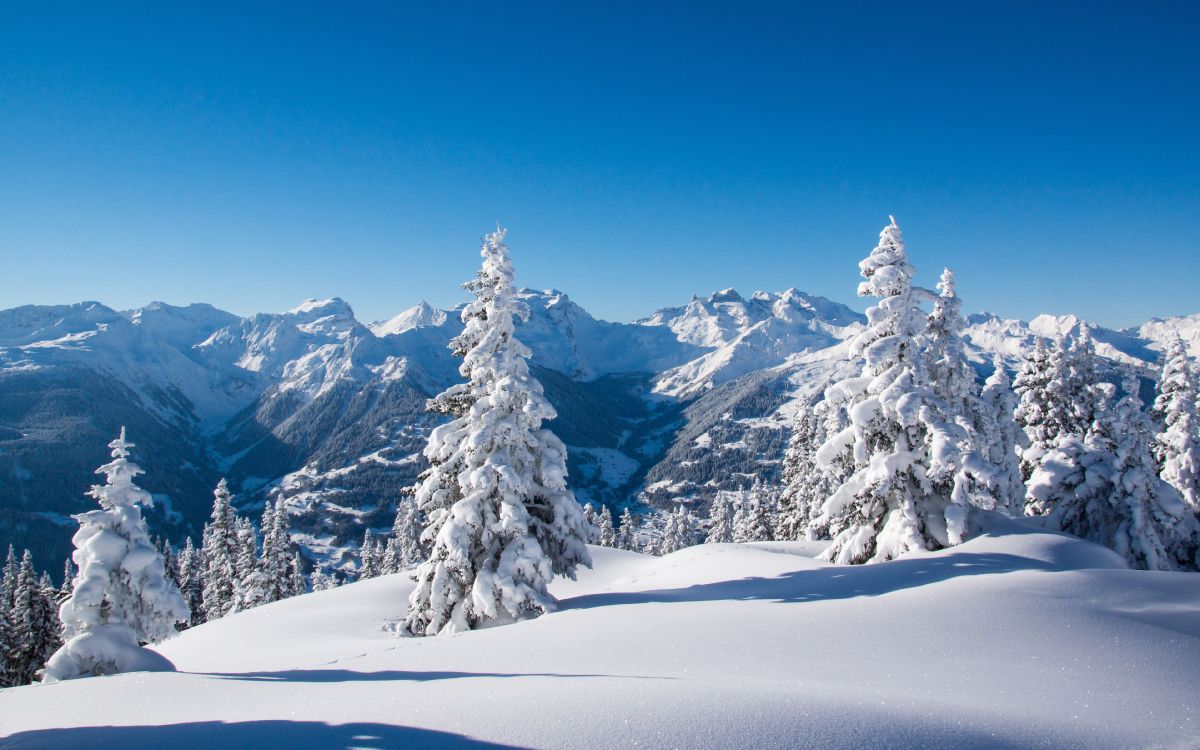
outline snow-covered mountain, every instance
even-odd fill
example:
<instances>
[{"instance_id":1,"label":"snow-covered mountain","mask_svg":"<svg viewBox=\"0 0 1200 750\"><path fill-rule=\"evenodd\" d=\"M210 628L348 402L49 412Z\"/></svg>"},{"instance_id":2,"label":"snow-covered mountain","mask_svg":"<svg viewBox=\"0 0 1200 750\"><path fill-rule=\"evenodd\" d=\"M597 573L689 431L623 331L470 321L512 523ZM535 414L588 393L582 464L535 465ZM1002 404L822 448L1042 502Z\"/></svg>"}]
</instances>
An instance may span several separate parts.
<instances>
[{"instance_id":1,"label":"snow-covered mountain","mask_svg":"<svg viewBox=\"0 0 1200 750\"><path fill-rule=\"evenodd\" d=\"M256 607L191 629L156 647L179 671L135 673L0 690L0 746L16 748L232 748L280 745L290 748L775 748L1051 748L1058 749L1193 748L1200 744L1196 666L1200 661L1200 591L1191 574L1126 570L1120 556L1091 543L1010 523L957 547L876 565L840 566L815 561L807 543L698 545L661 558L593 546L594 568L550 585L560 609L533 620L438 638L397 638L413 583L403 572Z\"/></svg>"},{"instance_id":2,"label":"snow-covered mountain","mask_svg":"<svg viewBox=\"0 0 1200 750\"><path fill-rule=\"evenodd\" d=\"M117 311L96 302L57 306L26 306L0 312L0 477L0 545L12 541L35 548L41 566L53 568L68 549L72 514L89 506L83 494L105 455L104 446L123 423L128 426L138 460L147 470L144 484L159 501L149 516L156 529L175 539L197 533L208 512L212 485L227 475L244 510L255 510L268 495L286 498L295 534L312 556L347 566L362 527L387 528L395 499L422 469L421 449L436 418L424 412L425 400L459 377L447 344L460 330L459 310L436 310L424 302L387 321L363 325L346 302L336 299L307 301L287 312L239 318L206 305L177 307L155 302L137 310ZM572 483L582 500L610 503L701 501L712 492L776 470L788 436L791 417L833 374L852 367L845 342L862 325L863 316L836 302L794 290L744 296L727 289L627 324L596 319L558 290L520 292L530 316L518 329L559 417L552 425L569 446ZM1078 333L1080 319L1042 316L1026 323L982 314L968 319L968 352L985 373L997 352L1012 367L1042 338ZM1092 329L1100 352L1117 363L1147 369L1167 339L1179 335L1200 352L1200 315L1149 322L1132 330Z\"/></svg>"}]
</instances>

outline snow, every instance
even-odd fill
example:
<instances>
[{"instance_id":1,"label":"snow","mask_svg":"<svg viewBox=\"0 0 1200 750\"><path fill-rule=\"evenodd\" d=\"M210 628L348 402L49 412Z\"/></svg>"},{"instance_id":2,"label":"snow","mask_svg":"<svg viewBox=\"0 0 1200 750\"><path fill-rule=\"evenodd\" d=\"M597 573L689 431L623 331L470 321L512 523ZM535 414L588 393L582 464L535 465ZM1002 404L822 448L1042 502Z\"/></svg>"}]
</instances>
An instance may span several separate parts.
<instances>
[{"instance_id":1,"label":"snow","mask_svg":"<svg viewBox=\"0 0 1200 750\"><path fill-rule=\"evenodd\" d=\"M390 629L403 616L412 582L399 573L264 606L189 630L158 648L181 672L130 674L0 691L0 726L11 748L168 746L182 748L238 747L261 740L296 748L431 745L437 747L876 747L903 748L1019 747L1083 748L1190 747L1200 743L1200 589L1187 574L1128 571L1114 553L1081 541L1010 524L953 549L870 566L839 567L810 560L811 544L699 545L660 559L593 546L594 570L552 585L561 609L535 620L443 638L399 638ZM531 705L544 706L538 721L505 721ZM867 648L883 632L905 649Z\"/></svg>"}]
</instances>

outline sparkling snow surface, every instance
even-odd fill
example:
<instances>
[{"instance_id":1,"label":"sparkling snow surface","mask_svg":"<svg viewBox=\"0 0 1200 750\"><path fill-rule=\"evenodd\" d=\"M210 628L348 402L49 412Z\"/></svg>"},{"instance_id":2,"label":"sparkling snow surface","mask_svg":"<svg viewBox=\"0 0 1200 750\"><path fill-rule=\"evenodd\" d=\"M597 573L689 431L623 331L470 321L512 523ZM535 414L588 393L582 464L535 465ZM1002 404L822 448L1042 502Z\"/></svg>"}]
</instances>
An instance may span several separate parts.
<instances>
[{"instance_id":1,"label":"sparkling snow surface","mask_svg":"<svg viewBox=\"0 0 1200 750\"><path fill-rule=\"evenodd\" d=\"M1112 552L1078 540L1002 524L1000 531L953 549L876 565L839 567L813 561L814 544L702 545L662 558L593 547L595 570L556 585L561 611L533 621L442 638L398 638L388 625L402 616L411 583L401 574L271 604L194 629L160 647L180 674L132 674L0 691L0 748L257 747L315 748L485 747L1124 748L1192 748L1200 746L1200 581L1194 574L1128 571Z\"/></svg>"}]
</instances>

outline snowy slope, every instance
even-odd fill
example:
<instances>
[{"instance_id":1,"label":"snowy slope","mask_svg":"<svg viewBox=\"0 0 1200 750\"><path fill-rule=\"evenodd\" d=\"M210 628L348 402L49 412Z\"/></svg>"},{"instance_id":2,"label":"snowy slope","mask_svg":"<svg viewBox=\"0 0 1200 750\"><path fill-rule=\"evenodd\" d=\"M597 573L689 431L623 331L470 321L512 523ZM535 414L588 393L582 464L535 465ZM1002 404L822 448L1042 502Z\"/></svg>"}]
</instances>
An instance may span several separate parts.
<instances>
[{"instance_id":1,"label":"snowy slope","mask_svg":"<svg viewBox=\"0 0 1200 750\"><path fill-rule=\"evenodd\" d=\"M397 638L388 628L403 612L411 583L403 576L386 577L276 603L196 628L160 647L181 671L175 674L133 674L0 691L0 734L3 748L255 747L517 747L1088 748L1186 748L1200 746L1200 591L1190 574L1129 571L1107 550L1073 539L1012 525L956 548L877 565L838 568L801 556L802 544L702 545L660 559L594 547L596 569L555 585L562 609L534 621L442 638Z\"/></svg>"}]
</instances>

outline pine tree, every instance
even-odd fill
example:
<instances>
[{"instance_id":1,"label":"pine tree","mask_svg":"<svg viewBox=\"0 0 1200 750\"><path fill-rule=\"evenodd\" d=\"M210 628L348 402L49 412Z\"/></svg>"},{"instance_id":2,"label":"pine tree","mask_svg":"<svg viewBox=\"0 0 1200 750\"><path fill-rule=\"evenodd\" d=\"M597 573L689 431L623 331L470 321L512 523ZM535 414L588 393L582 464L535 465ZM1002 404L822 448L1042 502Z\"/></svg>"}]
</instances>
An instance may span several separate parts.
<instances>
[{"instance_id":1,"label":"pine tree","mask_svg":"<svg viewBox=\"0 0 1200 750\"><path fill-rule=\"evenodd\" d=\"M64 562L63 574L61 591L68 596L73 589L73 582L76 574L76 570L69 556Z\"/></svg>"},{"instance_id":2,"label":"pine tree","mask_svg":"<svg viewBox=\"0 0 1200 750\"><path fill-rule=\"evenodd\" d=\"M639 546L637 524L628 505L622 512L619 520L618 539L617 546L621 549L631 551L640 551Z\"/></svg>"},{"instance_id":3,"label":"pine tree","mask_svg":"<svg viewBox=\"0 0 1200 750\"><path fill-rule=\"evenodd\" d=\"M430 559L419 568L405 628L416 636L471 630L484 621L503 622L535 616L556 606L546 587L555 574L573 577L577 564L589 565L582 510L566 485L566 448L543 424L557 415L528 369L529 350L514 337L514 318L529 313L514 297L513 271L502 229L485 237L481 251L484 260L477 279L467 285L477 298L463 309L464 332L453 340L451 350L464 359L459 371L469 382L451 388L434 399L431 407L454 417L450 422L434 429L425 453L431 467L423 474L415 497L429 521L422 538L432 545Z\"/></svg>"},{"instance_id":4,"label":"pine tree","mask_svg":"<svg viewBox=\"0 0 1200 750\"><path fill-rule=\"evenodd\" d=\"M819 515L822 504L832 488L829 474L821 470L816 461L816 454L826 435L825 425L830 421L828 410L829 402L822 401L814 403L810 402L797 416L783 462L783 490L780 496L779 521L779 538L783 540L798 540L808 537L813 516ZM733 496L726 499L721 513L728 512L730 519L728 532L723 525L716 541L732 541L732 515L736 509Z\"/></svg>"},{"instance_id":5,"label":"pine tree","mask_svg":"<svg viewBox=\"0 0 1200 750\"><path fill-rule=\"evenodd\" d=\"M740 543L766 541L773 541L774 537L769 499L765 495L760 485L751 490L738 492L738 510L735 515L734 541Z\"/></svg>"},{"instance_id":6,"label":"pine tree","mask_svg":"<svg viewBox=\"0 0 1200 750\"><path fill-rule=\"evenodd\" d=\"M677 506L667 519L666 529L659 543L659 554L670 554L696 544L696 517L682 505Z\"/></svg>"},{"instance_id":7,"label":"pine tree","mask_svg":"<svg viewBox=\"0 0 1200 750\"><path fill-rule=\"evenodd\" d=\"M706 543L730 543L734 542L735 518L737 508L736 493L724 490L717 492L710 506L709 513L709 529L706 539Z\"/></svg>"},{"instance_id":8,"label":"pine tree","mask_svg":"<svg viewBox=\"0 0 1200 750\"><path fill-rule=\"evenodd\" d=\"M223 617L233 608L236 588L238 547L235 514L232 505L232 498L225 479L221 479L214 493L214 502L210 523L204 527L202 542L202 557L205 566L203 577L203 600L205 620L210 621Z\"/></svg>"},{"instance_id":9,"label":"pine tree","mask_svg":"<svg viewBox=\"0 0 1200 750\"><path fill-rule=\"evenodd\" d=\"M3 646L3 661L0 661L0 685L7 686L13 685L17 670L18 644L13 613L15 594L19 576L19 564L14 548L11 543L8 548L5 564L0 577L0 646Z\"/></svg>"},{"instance_id":10,"label":"pine tree","mask_svg":"<svg viewBox=\"0 0 1200 750\"><path fill-rule=\"evenodd\" d=\"M307 583L304 576L302 560L299 550L294 550L290 559L288 569L288 589L287 596L295 596L303 594L307 592Z\"/></svg>"},{"instance_id":11,"label":"pine tree","mask_svg":"<svg viewBox=\"0 0 1200 750\"><path fill-rule=\"evenodd\" d=\"M180 592L189 608L191 615L188 625L193 626L203 623L205 619L205 611L203 605L204 583L203 579L205 567L201 551L194 546L190 537L188 537L178 557L179 579Z\"/></svg>"},{"instance_id":12,"label":"pine tree","mask_svg":"<svg viewBox=\"0 0 1200 750\"><path fill-rule=\"evenodd\" d=\"M281 498L273 506L268 502L264 508L263 521L263 541L262 554L259 564L263 592L261 598L264 603L277 601L291 596L290 567L292 556L292 546L289 529L289 520Z\"/></svg>"},{"instance_id":13,"label":"pine tree","mask_svg":"<svg viewBox=\"0 0 1200 750\"><path fill-rule=\"evenodd\" d=\"M34 682L48 659L60 647L59 627L52 587L47 588L40 581L34 567L31 553L27 549L20 565L10 619L12 626L7 668L9 685L26 685Z\"/></svg>"},{"instance_id":14,"label":"pine tree","mask_svg":"<svg viewBox=\"0 0 1200 750\"><path fill-rule=\"evenodd\" d=\"M1163 354L1153 412L1162 420L1165 429L1155 437L1153 449L1163 479L1178 491L1194 513L1200 513L1200 420L1197 416L1197 382L1196 375L1182 341L1176 338Z\"/></svg>"},{"instance_id":15,"label":"pine tree","mask_svg":"<svg viewBox=\"0 0 1200 750\"><path fill-rule=\"evenodd\" d=\"M1149 444L1151 431L1138 396L1136 381L1126 380L1124 397L1114 404L1111 385L1095 385L1091 411L1095 422L1084 437L1071 433L1062 433L1029 482L1027 510L1031 515L1042 516L1046 527L1070 533L1106 546L1120 553L1132 567L1155 570L1195 569L1198 524L1174 489L1155 475Z\"/></svg>"},{"instance_id":16,"label":"pine tree","mask_svg":"<svg viewBox=\"0 0 1200 750\"><path fill-rule=\"evenodd\" d=\"M318 568L314 568L311 577L311 584L313 592L328 590L336 587L340 584L335 577L326 573L322 570Z\"/></svg>"},{"instance_id":17,"label":"pine tree","mask_svg":"<svg viewBox=\"0 0 1200 750\"><path fill-rule=\"evenodd\" d=\"M425 561L426 557L421 538L422 529L421 516L416 501L412 496L407 495L402 497L397 506L397 512L392 531L392 539L396 547L397 568L394 572L409 570L416 567Z\"/></svg>"},{"instance_id":18,"label":"pine tree","mask_svg":"<svg viewBox=\"0 0 1200 750\"><path fill-rule=\"evenodd\" d=\"M859 287L860 296L877 296L881 301L867 311L868 324L854 341L852 351L866 360L861 375L840 381L826 390L826 399L851 416L849 427L830 435L815 455L818 466L838 476L844 466L845 478L824 503L819 516L810 524L816 533L827 533L834 539L823 558L844 564L889 560L911 550L935 549L958 543L965 532L968 506L963 493L954 490L965 453L960 449L966 432L951 419L954 411L929 387L928 356L922 348L928 321L919 303L934 296L912 285L915 269L910 264L895 220L881 232L879 243L859 266L865 280Z\"/></svg>"},{"instance_id":19,"label":"pine tree","mask_svg":"<svg viewBox=\"0 0 1200 750\"><path fill-rule=\"evenodd\" d=\"M998 354L993 360L994 371L985 382L981 395L982 412L985 420L981 430L985 459L996 467L995 494L995 505L990 508L1012 515L1021 515L1023 506L1024 490L1019 455L1025 435L1013 419L1017 400L1012 387L1012 382Z\"/></svg>"},{"instance_id":20,"label":"pine tree","mask_svg":"<svg viewBox=\"0 0 1200 750\"><path fill-rule=\"evenodd\" d=\"M236 554L235 559L234 600L230 612L244 611L265 603L265 588L258 558L259 554L257 536L253 525L248 518L238 517L235 523L235 542Z\"/></svg>"},{"instance_id":21,"label":"pine tree","mask_svg":"<svg viewBox=\"0 0 1200 750\"><path fill-rule=\"evenodd\" d=\"M1022 454L1020 465L1022 481L1027 482L1040 463L1041 456L1056 443L1061 427L1061 420L1055 418L1058 408L1052 401L1052 396L1049 386L1061 364L1061 345L1057 353L1053 353L1047 348L1043 339L1038 338L1031 356L1025 360L1014 382L1014 390L1020 399L1014 413L1014 421L1024 432L1026 446Z\"/></svg>"},{"instance_id":22,"label":"pine tree","mask_svg":"<svg viewBox=\"0 0 1200 750\"><path fill-rule=\"evenodd\" d=\"M598 533L598 544L604 547L613 548L617 546L617 537L613 522L611 511L608 507L602 504L596 514Z\"/></svg>"},{"instance_id":23,"label":"pine tree","mask_svg":"<svg viewBox=\"0 0 1200 750\"><path fill-rule=\"evenodd\" d=\"M43 680L47 682L133 670L170 670L172 665L154 652L141 648L141 643L156 643L174 633L176 623L187 622L189 615L183 596L166 577L161 558L150 541L139 506L152 503L151 495L132 482L143 471L128 459L133 444L127 441L123 427L119 437L109 444L113 460L96 471L106 476L106 484L93 486L89 494L99 502L101 509L75 515L81 526L73 539L76 550L73 557L80 570L71 596L60 607L64 644L49 660Z\"/></svg>"},{"instance_id":24,"label":"pine tree","mask_svg":"<svg viewBox=\"0 0 1200 750\"><path fill-rule=\"evenodd\" d=\"M376 577L379 573L378 565L379 561L376 555L376 547L373 536L369 528L364 531L364 537L360 547L360 562L357 576L358 580L365 580L369 578Z\"/></svg>"},{"instance_id":25,"label":"pine tree","mask_svg":"<svg viewBox=\"0 0 1200 750\"><path fill-rule=\"evenodd\" d=\"M590 502L582 506L584 517L584 526L587 543L592 544L597 544L599 540L599 529L595 509Z\"/></svg>"}]
</instances>

